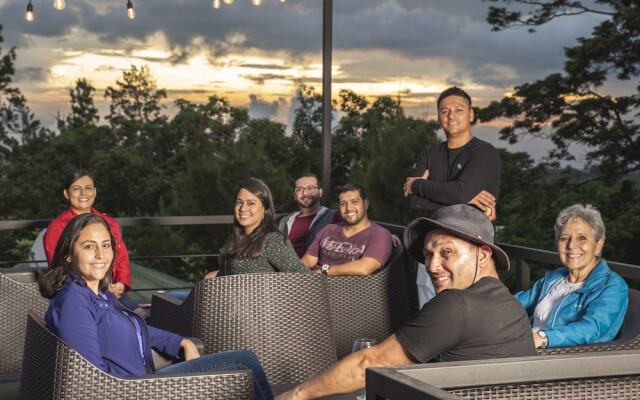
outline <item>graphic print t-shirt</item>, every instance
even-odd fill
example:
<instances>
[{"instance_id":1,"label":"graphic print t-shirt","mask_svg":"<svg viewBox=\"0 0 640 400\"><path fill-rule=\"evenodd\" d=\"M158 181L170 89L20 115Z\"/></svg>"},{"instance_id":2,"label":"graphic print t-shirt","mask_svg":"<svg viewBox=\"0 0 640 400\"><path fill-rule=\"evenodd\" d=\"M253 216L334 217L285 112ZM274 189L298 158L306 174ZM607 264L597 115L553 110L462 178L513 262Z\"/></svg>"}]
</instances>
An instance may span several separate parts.
<instances>
[{"instance_id":1,"label":"graphic print t-shirt","mask_svg":"<svg viewBox=\"0 0 640 400\"><path fill-rule=\"evenodd\" d=\"M331 265L338 265L365 257L371 257L384 264L390 256L392 244L390 232L378 225L373 223L366 229L350 237L346 237L343 230L343 223L328 225L320 231L306 253L318 258L318 265L328 264Z\"/></svg>"}]
</instances>

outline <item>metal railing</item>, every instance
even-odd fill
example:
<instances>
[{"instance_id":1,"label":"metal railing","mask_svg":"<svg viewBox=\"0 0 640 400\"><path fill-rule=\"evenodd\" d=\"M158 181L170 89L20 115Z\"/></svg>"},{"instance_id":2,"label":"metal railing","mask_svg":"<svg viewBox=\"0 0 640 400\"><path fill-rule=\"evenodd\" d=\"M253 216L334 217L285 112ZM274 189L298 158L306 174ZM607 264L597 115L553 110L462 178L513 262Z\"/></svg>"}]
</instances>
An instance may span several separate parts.
<instances>
[{"instance_id":1,"label":"metal railing","mask_svg":"<svg viewBox=\"0 0 640 400\"><path fill-rule=\"evenodd\" d=\"M561 265L557 252L501 243L497 243L514 261L516 280L516 290L528 289L531 284L531 268L530 263L539 263L557 266ZM176 226L199 225L224 225L233 223L233 215L207 215L203 216L180 216L146 217L115 218L121 226ZM41 220L18 220L0 221L0 230L11 230L22 229L45 228L51 220ZM612 261L607 261L611 269L627 279L640 281L640 266ZM211 257L217 256L217 254L196 254L190 255L136 256L131 260L155 259L162 258ZM404 227L400 225L377 222L401 238ZM30 260L22 262L36 262ZM152 290L146 287L145 290Z\"/></svg>"}]
</instances>

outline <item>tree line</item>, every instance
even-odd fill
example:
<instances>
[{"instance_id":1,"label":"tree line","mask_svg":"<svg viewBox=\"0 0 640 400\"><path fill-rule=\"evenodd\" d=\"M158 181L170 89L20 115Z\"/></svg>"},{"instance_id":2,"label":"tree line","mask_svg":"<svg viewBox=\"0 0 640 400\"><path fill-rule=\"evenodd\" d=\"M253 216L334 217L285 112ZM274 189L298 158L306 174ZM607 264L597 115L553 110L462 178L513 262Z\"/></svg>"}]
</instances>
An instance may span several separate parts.
<instances>
[{"instance_id":1,"label":"tree line","mask_svg":"<svg viewBox=\"0 0 640 400\"><path fill-rule=\"evenodd\" d=\"M4 51L0 48L0 217L5 220L53 218L66 208L61 186L67 173L76 167L90 170L96 175L98 192L96 208L115 217L231 214L235 183L246 175L263 178L270 186L279 212L293 211L292 184L299 172L321 172L321 97L312 86L300 85L290 133L282 123L249 117L248 109L231 105L227 99L212 94L204 104L181 99L175 101L176 113L170 118L162 104L168 93L157 85L148 68L133 66L103 93L110 107L102 122L93 101L97 91L86 79L79 79L70 90L70 112L57 118L57 130L42 126L13 80L16 49ZM634 242L640 231L640 195L635 174L629 173L640 157L629 148L624 160L616 159L614 141L627 129L637 136L637 127L623 118L618 124L611 102L595 97L578 99L595 111L601 110L599 117L582 111L566 112L577 104L558 103L564 94L540 89L540 85L567 90L549 77L535 87L523 85L510 97L475 111L484 120L508 116L515 122L501 133L504 139L515 141L524 133L534 133L545 120L557 125L556 151L546 162L535 163L527 153L513 153L501 148L502 176L497 222L498 241L554 251L553 226L558 210L576 202L595 204L602 212L608 229L604 255L611 260L640 264ZM414 217L401 193L401 184L421 147L436 142L437 123L405 115L400 99L385 95L371 100L350 90L341 91L332 105L340 119L334 124L332 158L332 183L334 187L352 180L366 187L371 201L370 217L380 221L405 224ZM124 228L124 237L132 255L191 254L216 253L228 235L229 227L160 227ZM575 139L566 132L586 133L590 129L594 136L610 135L608 144L584 141L595 146L588 172L558 166L557 161L569 154L565 145ZM20 230L0 233L0 260L23 260L37 232ZM161 268L188 280L198 279L211 263L192 258L182 265L157 264ZM503 29L516 17L496 7L490 16L497 29ZM628 100L616 104L624 116L640 106ZM610 126L602 122L607 115L612 118ZM637 77L637 70L627 68L628 74Z\"/></svg>"}]
</instances>

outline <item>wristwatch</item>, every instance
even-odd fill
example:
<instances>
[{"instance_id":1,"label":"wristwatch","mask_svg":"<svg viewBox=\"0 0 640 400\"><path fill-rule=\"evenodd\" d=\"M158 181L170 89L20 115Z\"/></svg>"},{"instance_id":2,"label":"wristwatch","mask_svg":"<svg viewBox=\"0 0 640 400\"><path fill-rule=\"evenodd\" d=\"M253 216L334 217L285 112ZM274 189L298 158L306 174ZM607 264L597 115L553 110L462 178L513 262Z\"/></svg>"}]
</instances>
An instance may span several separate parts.
<instances>
[{"instance_id":1,"label":"wristwatch","mask_svg":"<svg viewBox=\"0 0 640 400\"><path fill-rule=\"evenodd\" d=\"M536 332L540 337L542 340L541 348L547 348L548 346L548 337L546 333L542 330L540 330Z\"/></svg>"},{"instance_id":2,"label":"wristwatch","mask_svg":"<svg viewBox=\"0 0 640 400\"><path fill-rule=\"evenodd\" d=\"M328 264L323 264L321 267L321 272L326 275L328 275L328 272L330 268L330 265Z\"/></svg>"}]
</instances>

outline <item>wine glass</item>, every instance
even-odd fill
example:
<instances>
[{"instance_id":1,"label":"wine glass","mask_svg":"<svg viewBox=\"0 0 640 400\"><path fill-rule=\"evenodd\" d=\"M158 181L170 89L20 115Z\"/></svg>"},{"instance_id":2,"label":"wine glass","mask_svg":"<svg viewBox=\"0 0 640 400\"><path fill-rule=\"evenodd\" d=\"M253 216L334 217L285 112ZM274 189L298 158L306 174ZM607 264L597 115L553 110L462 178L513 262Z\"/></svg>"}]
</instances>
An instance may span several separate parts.
<instances>
[{"instance_id":1,"label":"wine glass","mask_svg":"<svg viewBox=\"0 0 640 400\"><path fill-rule=\"evenodd\" d=\"M376 344L376 339L365 338L361 339L355 339L352 352L356 352L364 349L372 347ZM357 400L366 400L366 392L363 388L363 390L359 391L356 397Z\"/></svg>"}]
</instances>

